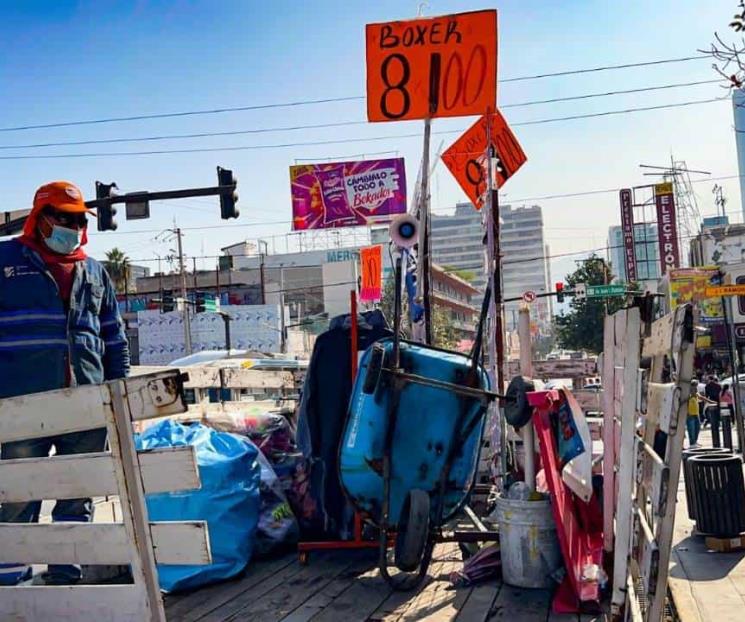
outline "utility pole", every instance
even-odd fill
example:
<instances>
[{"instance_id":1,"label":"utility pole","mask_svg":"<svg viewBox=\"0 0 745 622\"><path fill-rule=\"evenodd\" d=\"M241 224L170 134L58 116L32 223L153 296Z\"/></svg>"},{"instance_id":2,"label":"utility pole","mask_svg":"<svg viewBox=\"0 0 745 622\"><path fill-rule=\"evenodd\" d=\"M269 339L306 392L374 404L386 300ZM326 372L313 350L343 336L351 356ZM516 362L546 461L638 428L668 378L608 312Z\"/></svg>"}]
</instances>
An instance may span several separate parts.
<instances>
[{"instance_id":1,"label":"utility pole","mask_svg":"<svg viewBox=\"0 0 745 622\"><path fill-rule=\"evenodd\" d=\"M182 297L185 302L187 298L187 284L185 266L182 245L182 234L181 229L176 227L173 231L177 237L178 251L181 282ZM185 351L186 355L192 354L192 348L190 322L189 305L184 302L183 307L184 338L185 342Z\"/></svg>"},{"instance_id":2,"label":"utility pole","mask_svg":"<svg viewBox=\"0 0 745 622\"><path fill-rule=\"evenodd\" d=\"M284 288L284 280L283 267L280 265L280 294L279 298L280 302L280 311L281 333L281 337L280 352L284 353L286 350L286 335L285 308L284 301L285 303Z\"/></svg>"},{"instance_id":3,"label":"utility pole","mask_svg":"<svg viewBox=\"0 0 745 622\"><path fill-rule=\"evenodd\" d=\"M260 263L260 276L261 298L261 303L262 305L266 304L266 294L265 271L265 254L268 254L268 247L267 243L263 240L258 240ZM264 246L264 252L261 251L261 247L262 243Z\"/></svg>"}]
</instances>

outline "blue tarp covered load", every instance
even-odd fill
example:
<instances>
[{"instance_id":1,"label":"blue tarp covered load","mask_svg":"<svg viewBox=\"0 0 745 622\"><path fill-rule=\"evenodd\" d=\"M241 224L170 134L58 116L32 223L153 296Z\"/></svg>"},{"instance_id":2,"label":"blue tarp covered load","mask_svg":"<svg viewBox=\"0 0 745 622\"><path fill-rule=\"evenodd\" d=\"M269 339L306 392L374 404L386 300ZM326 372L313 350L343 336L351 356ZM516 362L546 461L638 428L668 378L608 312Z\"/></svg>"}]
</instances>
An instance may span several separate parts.
<instances>
[{"instance_id":1,"label":"blue tarp covered load","mask_svg":"<svg viewBox=\"0 0 745 622\"><path fill-rule=\"evenodd\" d=\"M135 439L138 450L191 445L195 448L202 488L197 490L147 495L147 507L150 521L205 520L208 524L210 545L213 563L209 565L193 566L158 565L158 572L161 589L166 592L189 589L232 577L241 572L249 563L253 550L260 509L260 466L257 460L258 450L248 439L232 434L217 431L200 424L184 425L167 419L149 428Z\"/></svg>"}]
</instances>

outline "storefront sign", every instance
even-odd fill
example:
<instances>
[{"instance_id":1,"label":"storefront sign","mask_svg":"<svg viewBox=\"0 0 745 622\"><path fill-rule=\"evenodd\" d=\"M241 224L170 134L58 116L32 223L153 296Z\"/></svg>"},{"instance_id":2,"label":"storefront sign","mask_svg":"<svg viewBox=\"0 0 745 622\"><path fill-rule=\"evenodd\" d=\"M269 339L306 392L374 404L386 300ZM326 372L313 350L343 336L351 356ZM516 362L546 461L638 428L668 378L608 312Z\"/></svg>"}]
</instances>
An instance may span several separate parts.
<instances>
[{"instance_id":1,"label":"storefront sign","mask_svg":"<svg viewBox=\"0 0 745 622\"><path fill-rule=\"evenodd\" d=\"M670 270L679 267L680 263L677 233L676 214L674 199L672 192L672 183L656 184L655 190L661 269L663 275Z\"/></svg>"},{"instance_id":2,"label":"storefront sign","mask_svg":"<svg viewBox=\"0 0 745 622\"><path fill-rule=\"evenodd\" d=\"M376 245L369 247L365 247L360 250L361 278L360 299L363 302L374 302L379 301L382 297L382 245Z\"/></svg>"},{"instance_id":3,"label":"storefront sign","mask_svg":"<svg viewBox=\"0 0 745 622\"><path fill-rule=\"evenodd\" d=\"M621 217L626 275L626 280L634 283L637 279L637 270L635 253L634 230L634 222L632 200L632 193L630 189L621 189L620 193Z\"/></svg>"},{"instance_id":4,"label":"storefront sign","mask_svg":"<svg viewBox=\"0 0 745 622\"><path fill-rule=\"evenodd\" d=\"M391 121L460 116L479 115L496 108L497 68L497 10L485 10L459 14L394 22L367 24L366 29L367 106L368 121Z\"/></svg>"},{"instance_id":5,"label":"storefront sign","mask_svg":"<svg viewBox=\"0 0 745 622\"><path fill-rule=\"evenodd\" d=\"M481 209L485 201L485 194L487 187L486 154L488 146L487 139L487 125L490 138L500 164L495 176L495 184L499 188L526 162L527 158L516 138L500 112L496 111L488 117L484 115L453 143L442 156L442 160L456 179L461 187L477 209Z\"/></svg>"}]
</instances>

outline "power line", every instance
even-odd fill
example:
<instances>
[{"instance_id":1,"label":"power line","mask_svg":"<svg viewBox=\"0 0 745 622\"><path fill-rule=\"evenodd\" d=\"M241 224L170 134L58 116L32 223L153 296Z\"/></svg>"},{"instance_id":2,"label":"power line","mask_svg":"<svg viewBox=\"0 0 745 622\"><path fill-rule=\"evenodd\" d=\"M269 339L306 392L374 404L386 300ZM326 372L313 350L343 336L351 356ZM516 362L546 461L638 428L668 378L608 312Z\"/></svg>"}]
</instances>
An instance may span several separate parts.
<instances>
[{"instance_id":1,"label":"power line","mask_svg":"<svg viewBox=\"0 0 745 622\"><path fill-rule=\"evenodd\" d=\"M158 155L173 154L247 151L290 148L304 146L321 146L325 145L420 138L420 133L407 134L314 141L257 145L246 145L203 148L169 149L142 151L102 152L63 154L0 156L0 160L21 160L100 157L115 157L141 155ZM713 99L695 100L654 106L640 107L544 119L513 123L511 127L526 126L627 114L676 108L727 101L721 98L711 98ZM461 129L432 132L433 135L449 135L462 133Z\"/></svg>"},{"instance_id":2,"label":"power line","mask_svg":"<svg viewBox=\"0 0 745 622\"><path fill-rule=\"evenodd\" d=\"M86 120L71 121L42 124L31 124L19 126L0 128L0 132L9 132L110 123L204 115L294 107L351 101L364 100L364 95L305 100L257 105L230 107L162 113L137 115ZM500 83L507 83L606 71L666 64L684 62L709 58L708 54L692 56L595 67L516 77L499 80Z\"/></svg>"},{"instance_id":3,"label":"power line","mask_svg":"<svg viewBox=\"0 0 745 622\"><path fill-rule=\"evenodd\" d=\"M171 140L178 140L258 134L344 127L367 125L366 121L347 120L338 122L248 129L213 132L203 132L159 135L136 137L119 137L104 139L95 139L10 145L0 145L0 150L31 149L65 146L75 146L148 142ZM546 104L590 99L594 98L628 94L633 94L668 89L695 86L716 83L721 81L717 79L654 86L625 90L620 90L571 96L501 105L500 109L523 107Z\"/></svg>"},{"instance_id":4,"label":"power line","mask_svg":"<svg viewBox=\"0 0 745 622\"><path fill-rule=\"evenodd\" d=\"M721 83L721 79L715 79L713 80L708 80L662 85L632 89L593 93L575 96L571 96L509 104L500 104L500 109L530 106L579 100L627 94L633 94L661 90L694 86L716 83Z\"/></svg>"}]
</instances>

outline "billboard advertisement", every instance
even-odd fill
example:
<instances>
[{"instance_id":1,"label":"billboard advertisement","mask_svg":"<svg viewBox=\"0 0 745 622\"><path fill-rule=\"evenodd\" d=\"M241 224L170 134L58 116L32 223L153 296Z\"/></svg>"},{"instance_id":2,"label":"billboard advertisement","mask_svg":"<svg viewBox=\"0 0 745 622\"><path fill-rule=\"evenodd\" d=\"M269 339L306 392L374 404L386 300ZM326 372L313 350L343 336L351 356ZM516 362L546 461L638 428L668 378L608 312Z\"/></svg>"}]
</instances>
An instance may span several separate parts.
<instances>
[{"instance_id":1,"label":"billboard advertisement","mask_svg":"<svg viewBox=\"0 0 745 622\"><path fill-rule=\"evenodd\" d=\"M637 278L634 236L634 225L632 193L630 189L621 189L620 193L621 217L624 251L624 256L627 281L631 282L635 282Z\"/></svg>"},{"instance_id":2,"label":"billboard advertisement","mask_svg":"<svg viewBox=\"0 0 745 622\"><path fill-rule=\"evenodd\" d=\"M404 158L298 165L290 167L290 174L293 217L293 230L298 231L314 229L361 226L389 222L393 216L406 212L406 184Z\"/></svg>"},{"instance_id":3,"label":"billboard advertisement","mask_svg":"<svg viewBox=\"0 0 745 622\"><path fill-rule=\"evenodd\" d=\"M697 303L700 312L699 321L703 324L709 324L721 321L723 317L721 298L706 298L705 291L706 287L711 285L712 279L719 273L716 267L704 267L702 268L691 268L673 269L669 271L670 293L670 305L671 311L681 304L692 302Z\"/></svg>"},{"instance_id":4,"label":"billboard advertisement","mask_svg":"<svg viewBox=\"0 0 745 622\"><path fill-rule=\"evenodd\" d=\"M655 185L655 196L657 215L659 247L660 251L661 273L664 274L675 268L679 267L680 263L677 232L676 214L672 183L662 183Z\"/></svg>"}]
</instances>

